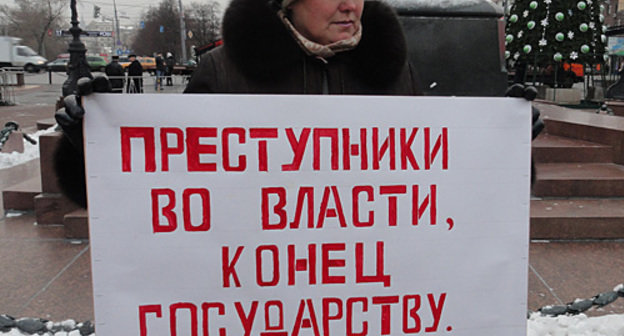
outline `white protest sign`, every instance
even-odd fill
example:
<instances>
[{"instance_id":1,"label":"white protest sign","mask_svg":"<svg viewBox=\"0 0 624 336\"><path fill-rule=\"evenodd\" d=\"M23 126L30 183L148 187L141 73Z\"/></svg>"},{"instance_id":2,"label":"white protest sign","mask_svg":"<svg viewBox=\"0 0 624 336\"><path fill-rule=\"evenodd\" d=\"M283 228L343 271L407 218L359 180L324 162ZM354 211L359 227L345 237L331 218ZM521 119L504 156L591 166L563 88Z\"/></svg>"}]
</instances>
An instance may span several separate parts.
<instances>
[{"instance_id":1,"label":"white protest sign","mask_svg":"<svg viewBox=\"0 0 624 336\"><path fill-rule=\"evenodd\" d=\"M530 103L516 98L481 98L305 96L140 95L94 95L86 99L85 135L90 231L97 335L249 335L272 336L320 335L526 335L529 205Z\"/></svg>"}]
</instances>

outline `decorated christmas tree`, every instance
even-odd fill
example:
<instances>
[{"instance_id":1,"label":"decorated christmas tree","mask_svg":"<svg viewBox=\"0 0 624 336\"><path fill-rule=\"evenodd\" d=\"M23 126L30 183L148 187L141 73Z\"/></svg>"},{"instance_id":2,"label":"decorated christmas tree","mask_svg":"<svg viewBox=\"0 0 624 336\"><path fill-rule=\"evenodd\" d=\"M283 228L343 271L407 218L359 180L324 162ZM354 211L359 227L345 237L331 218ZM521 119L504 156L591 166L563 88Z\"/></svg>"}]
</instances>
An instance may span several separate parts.
<instances>
[{"instance_id":1,"label":"decorated christmas tree","mask_svg":"<svg viewBox=\"0 0 624 336\"><path fill-rule=\"evenodd\" d=\"M550 64L558 64L562 62L592 65L604 63L607 58L605 51L607 43L603 1L599 0L516 0L512 6L507 20L505 41L506 47L506 57L511 68L518 64L526 64L544 67Z\"/></svg>"}]
</instances>

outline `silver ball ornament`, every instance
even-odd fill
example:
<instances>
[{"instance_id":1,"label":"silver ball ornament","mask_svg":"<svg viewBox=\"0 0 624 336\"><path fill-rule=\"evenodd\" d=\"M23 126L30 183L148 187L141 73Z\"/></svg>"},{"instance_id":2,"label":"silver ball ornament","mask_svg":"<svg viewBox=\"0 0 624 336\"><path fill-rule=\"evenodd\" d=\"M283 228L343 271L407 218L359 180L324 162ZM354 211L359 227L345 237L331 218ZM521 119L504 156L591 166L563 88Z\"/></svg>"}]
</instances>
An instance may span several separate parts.
<instances>
[{"instance_id":1,"label":"silver ball ornament","mask_svg":"<svg viewBox=\"0 0 624 336\"><path fill-rule=\"evenodd\" d=\"M560 62L563 58L562 54L558 52L553 55L553 60L557 62Z\"/></svg>"},{"instance_id":2,"label":"silver ball ornament","mask_svg":"<svg viewBox=\"0 0 624 336\"><path fill-rule=\"evenodd\" d=\"M513 41L514 37L512 34L508 34L506 37L506 39L505 39L507 43L511 43Z\"/></svg>"},{"instance_id":3,"label":"silver ball ornament","mask_svg":"<svg viewBox=\"0 0 624 336\"><path fill-rule=\"evenodd\" d=\"M579 30L582 32L586 32L590 29L589 28L588 24L584 23L583 23L579 26Z\"/></svg>"}]
</instances>

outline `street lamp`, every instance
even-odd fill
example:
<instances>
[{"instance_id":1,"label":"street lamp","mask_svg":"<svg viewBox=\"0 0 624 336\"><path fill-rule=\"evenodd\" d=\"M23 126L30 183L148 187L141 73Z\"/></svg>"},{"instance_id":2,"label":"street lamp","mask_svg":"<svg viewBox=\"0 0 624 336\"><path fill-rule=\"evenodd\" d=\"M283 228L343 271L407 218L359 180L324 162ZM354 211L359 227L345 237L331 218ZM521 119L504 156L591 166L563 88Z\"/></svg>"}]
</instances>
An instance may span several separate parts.
<instances>
[{"instance_id":1,"label":"street lamp","mask_svg":"<svg viewBox=\"0 0 624 336\"><path fill-rule=\"evenodd\" d=\"M84 77L93 78L86 59L86 49L84 44L80 40L80 36L83 30L77 25L79 24L76 6L76 0L71 0L70 9L71 7L71 22L72 26L69 30L73 37L72 41L69 44L68 51L70 55L70 60L68 66L68 79L63 83L62 90L63 97L76 93L77 83L78 79Z\"/></svg>"},{"instance_id":2,"label":"street lamp","mask_svg":"<svg viewBox=\"0 0 624 336\"><path fill-rule=\"evenodd\" d=\"M119 48L121 46L121 42L120 38L121 38L120 34L119 21L117 13L116 3L115 0L113 0L114 9L115 33L115 48Z\"/></svg>"},{"instance_id":3,"label":"street lamp","mask_svg":"<svg viewBox=\"0 0 624 336\"><path fill-rule=\"evenodd\" d=\"M181 47L182 49L182 60L181 60L183 64L185 63L187 58L186 47L186 34L185 23L184 10L182 4L182 0L179 0L180 22Z\"/></svg>"}]
</instances>

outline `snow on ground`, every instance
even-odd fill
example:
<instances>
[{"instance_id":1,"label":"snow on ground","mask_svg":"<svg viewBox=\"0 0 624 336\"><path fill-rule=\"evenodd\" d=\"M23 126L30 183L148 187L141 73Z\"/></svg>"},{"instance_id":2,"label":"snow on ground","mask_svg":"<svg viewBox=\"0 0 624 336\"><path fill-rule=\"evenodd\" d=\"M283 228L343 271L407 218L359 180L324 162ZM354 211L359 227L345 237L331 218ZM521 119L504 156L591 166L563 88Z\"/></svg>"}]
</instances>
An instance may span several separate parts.
<instances>
[{"instance_id":1,"label":"snow on ground","mask_svg":"<svg viewBox=\"0 0 624 336\"><path fill-rule=\"evenodd\" d=\"M35 334L32 336L82 336L78 330L73 330L75 331L67 332L58 332L55 334L48 333L40 335L39 334ZM1 332L0 331L0 336L29 336L29 334L26 334L20 331L16 328L15 328L10 331L5 333ZM95 334L93 334L89 336L95 336Z\"/></svg>"},{"instance_id":2,"label":"snow on ground","mask_svg":"<svg viewBox=\"0 0 624 336\"><path fill-rule=\"evenodd\" d=\"M542 316L538 313L534 313L528 321L527 332L527 336L617 336L624 335L624 315L608 315L596 317L588 317L583 314L572 316L563 315L556 317L546 317Z\"/></svg>"},{"instance_id":3,"label":"snow on ground","mask_svg":"<svg viewBox=\"0 0 624 336\"><path fill-rule=\"evenodd\" d=\"M619 336L624 335L624 315L609 315L594 317L589 317L583 314L572 316L567 316L563 315L556 317L552 317L542 316L538 313L533 313L529 319L527 325L527 336ZM22 336L29 335L23 333L16 328L6 332L0 332L0 336ZM54 335L75 336L80 336L79 331L75 330L71 332L60 332ZM52 336L52 334L48 333L42 336ZM90 336L95 336L95 333Z\"/></svg>"},{"instance_id":4,"label":"snow on ground","mask_svg":"<svg viewBox=\"0 0 624 336\"><path fill-rule=\"evenodd\" d=\"M0 153L0 169L4 169L12 167L26 162L35 159L39 157L39 148L38 144L34 145L24 139L24 152L22 153L15 152L7 153ZM38 142L39 137L44 134L53 133L55 126L49 128L44 130L40 130L33 134L29 134L30 137L34 139Z\"/></svg>"}]
</instances>

